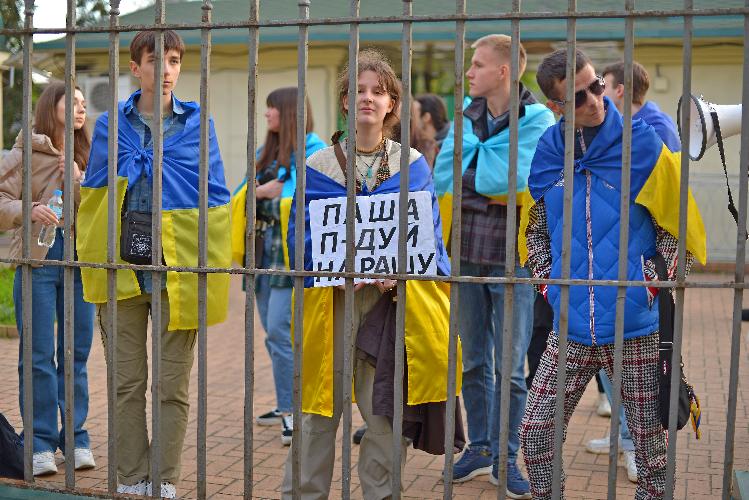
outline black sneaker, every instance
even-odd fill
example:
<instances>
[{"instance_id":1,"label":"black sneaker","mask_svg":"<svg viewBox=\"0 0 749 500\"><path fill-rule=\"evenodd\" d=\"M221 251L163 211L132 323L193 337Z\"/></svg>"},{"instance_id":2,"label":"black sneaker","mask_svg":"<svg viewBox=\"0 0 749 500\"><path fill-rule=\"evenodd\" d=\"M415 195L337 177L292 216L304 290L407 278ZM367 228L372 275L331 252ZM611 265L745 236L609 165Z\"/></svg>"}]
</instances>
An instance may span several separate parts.
<instances>
[{"instance_id":1,"label":"black sneaker","mask_svg":"<svg viewBox=\"0 0 749 500\"><path fill-rule=\"evenodd\" d=\"M255 420L258 425L269 426L274 425L281 424L282 418L282 413L277 409L275 409L263 414L256 417Z\"/></svg>"},{"instance_id":2,"label":"black sneaker","mask_svg":"<svg viewBox=\"0 0 749 500\"><path fill-rule=\"evenodd\" d=\"M363 436L366 432L367 428L366 424L357 429L354 433L352 437L352 439L353 443L358 445L361 443Z\"/></svg>"},{"instance_id":3,"label":"black sneaker","mask_svg":"<svg viewBox=\"0 0 749 500\"><path fill-rule=\"evenodd\" d=\"M282 432L281 441L284 446L288 446L292 444L293 428L293 415L286 416L281 416L281 423L283 428Z\"/></svg>"}]
</instances>

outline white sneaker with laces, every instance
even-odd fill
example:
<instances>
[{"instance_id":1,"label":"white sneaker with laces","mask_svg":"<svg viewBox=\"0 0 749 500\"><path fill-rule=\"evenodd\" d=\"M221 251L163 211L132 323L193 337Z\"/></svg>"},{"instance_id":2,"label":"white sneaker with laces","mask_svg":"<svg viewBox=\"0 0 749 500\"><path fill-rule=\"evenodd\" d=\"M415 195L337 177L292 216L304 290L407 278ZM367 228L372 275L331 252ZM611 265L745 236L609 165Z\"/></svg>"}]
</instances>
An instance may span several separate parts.
<instances>
[{"instance_id":1,"label":"white sneaker with laces","mask_svg":"<svg viewBox=\"0 0 749 500\"><path fill-rule=\"evenodd\" d=\"M596 415L603 417L611 417L611 407L609 401L604 393L598 393L598 404L596 410Z\"/></svg>"},{"instance_id":2,"label":"white sneaker with laces","mask_svg":"<svg viewBox=\"0 0 749 500\"><path fill-rule=\"evenodd\" d=\"M172 499L176 498L176 488L174 484L170 482L164 481L161 485L160 497L163 498ZM152 496L152 484L150 481L145 488L145 496Z\"/></svg>"},{"instance_id":3,"label":"white sneaker with laces","mask_svg":"<svg viewBox=\"0 0 749 500\"><path fill-rule=\"evenodd\" d=\"M624 451L625 466L627 471L627 475L629 480L634 483L638 482L637 470L636 466L635 453L634 451Z\"/></svg>"},{"instance_id":4,"label":"white sneaker with laces","mask_svg":"<svg viewBox=\"0 0 749 500\"><path fill-rule=\"evenodd\" d=\"M142 480L137 483L133 485L129 485L119 484L117 487L117 493L124 494L129 494L143 496L147 494L147 487L150 483L147 484L145 480Z\"/></svg>"},{"instance_id":5,"label":"white sneaker with laces","mask_svg":"<svg viewBox=\"0 0 749 500\"><path fill-rule=\"evenodd\" d=\"M284 446L288 446L291 445L293 436L293 415L283 416L282 417L282 432L281 441Z\"/></svg>"},{"instance_id":6,"label":"white sneaker with laces","mask_svg":"<svg viewBox=\"0 0 749 500\"><path fill-rule=\"evenodd\" d=\"M608 454L610 447L610 439L609 435L602 438L589 440L586 444L586 449L589 453L598 454ZM621 439L619 439L619 453L623 452Z\"/></svg>"},{"instance_id":7,"label":"white sneaker with laces","mask_svg":"<svg viewBox=\"0 0 749 500\"><path fill-rule=\"evenodd\" d=\"M77 448L74 450L75 464L75 469L78 470L90 469L95 467L95 461L92 452L89 448Z\"/></svg>"},{"instance_id":8,"label":"white sneaker with laces","mask_svg":"<svg viewBox=\"0 0 749 500\"><path fill-rule=\"evenodd\" d=\"M40 476L58 473L53 452L49 451L39 452L33 454L33 476Z\"/></svg>"}]
</instances>

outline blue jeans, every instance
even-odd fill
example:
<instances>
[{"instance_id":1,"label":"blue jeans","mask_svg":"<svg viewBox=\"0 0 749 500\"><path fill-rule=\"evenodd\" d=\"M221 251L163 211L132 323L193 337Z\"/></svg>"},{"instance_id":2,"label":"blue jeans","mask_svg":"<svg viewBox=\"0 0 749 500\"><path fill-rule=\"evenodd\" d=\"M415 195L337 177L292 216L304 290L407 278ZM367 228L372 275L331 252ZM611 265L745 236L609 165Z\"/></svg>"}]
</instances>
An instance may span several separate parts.
<instances>
[{"instance_id":1,"label":"blue jeans","mask_svg":"<svg viewBox=\"0 0 749 500\"><path fill-rule=\"evenodd\" d=\"M467 415L468 436L471 447L491 448L494 461L499 461L499 446L502 343L505 285L497 284L473 284L461 283L460 288L460 306L459 310L460 334L462 342L463 378L462 392ZM508 461L515 463L520 445L518 431L525 409L527 394L524 369L525 358L532 332L534 291L531 285L514 285L512 356L510 391ZM503 266L480 265L461 262L461 274L466 276L501 277L505 275ZM528 268L516 266L515 277L531 277Z\"/></svg>"},{"instance_id":2,"label":"blue jeans","mask_svg":"<svg viewBox=\"0 0 749 500\"><path fill-rule=\"evenodd\" d=\"M293 356L290 331L291 325L291 305L293 288L270 286L270 275L259 275L256 280L256 297L258 310L262 325L266 333L265 345L271 359L278 411L289 413L293 411ZM268 265L270 250L270 238L266 238L266 245L263 261L264 267Z\"/></svg>"},{"instance_id":3,"label":"blue jeans","mask_svg":"<svg viewBox=\"0 0 749 500\"><path fill-rule=\"evenodd\" d=\"M64 381L64 299L63 266L43 266L32 269L32 359L34 452L55 451L58 447L64 451L64 420L65 404ZM83 427L87 417L89 398L86 366L92 343L94 306L84 301L80 270L74 269L73 289L74 307L74 332L73 361L75 448L90 448L89 434ZM20 339L18 371L19 375L19 401L23 413L23 338L22 269L18 266L15 276L13 292L16 318ZM63 257L63 240L62 231L58 229L54 245L48 250L47 259L60 261ZM61 427L58 433L58 410L60 414ZM55 341L55 322L57 318L57 341Z\"/></svg>"},{"instance_id":4,"label":"blue jeans","mask_svg":"<svg viewBox=\"0 0 749 500\"><path fill-rule=\"evenodd\" d=\"M633 451L635 450L632 438L628 426L625 411L624 404L621 404L619 414L619 424L621 447L623 451ZM612 400L613 388L612 383L603 368L599 373L602 387L610 404L613 405Z\"/></svg>"}]
</instances>

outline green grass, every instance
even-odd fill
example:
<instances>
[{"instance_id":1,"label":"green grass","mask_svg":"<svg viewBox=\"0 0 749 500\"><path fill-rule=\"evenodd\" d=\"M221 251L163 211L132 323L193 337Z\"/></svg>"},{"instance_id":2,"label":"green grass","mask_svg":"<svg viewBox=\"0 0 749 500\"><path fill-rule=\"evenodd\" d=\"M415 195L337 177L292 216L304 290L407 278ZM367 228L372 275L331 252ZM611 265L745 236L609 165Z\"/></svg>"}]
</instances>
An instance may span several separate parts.
<instances>
[{"instance_id":1,"label":"green grass","mask_svg":"<svg viewBox=\"0 0 749 500\"><path fill-rule=\"evenodd\" d=\"M0 267L0 325L15 325L16 323L14 311L13 294L13 290L14 270L9 268Z\"/></svg>"}]
</instances>

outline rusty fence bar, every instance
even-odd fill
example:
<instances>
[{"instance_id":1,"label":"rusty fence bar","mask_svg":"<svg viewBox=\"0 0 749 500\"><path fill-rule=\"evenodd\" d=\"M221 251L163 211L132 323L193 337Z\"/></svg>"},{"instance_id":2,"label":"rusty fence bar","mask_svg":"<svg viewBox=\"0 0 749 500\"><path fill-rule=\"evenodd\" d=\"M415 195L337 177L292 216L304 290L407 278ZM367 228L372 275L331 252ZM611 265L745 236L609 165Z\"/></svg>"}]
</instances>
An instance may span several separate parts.
<instances>
[{"instance_id":1,"label":"rusty fence bar","mask_svg":"<svg viewBox=\"0 0 749 500\"><path fill-rule=\"evenodd\" d=\"M247 144L247 168L246 172L247 188L245 213L246 217L245 252L245 266L252 272L242 277L246 286L245 304L244 389L244 448L243 452L244 464L244 498L251 498L253 493L253 458L254 434L253 430L254 372L255 287L256 276L253 272L256 266L255 243L255 209L256 193L254 180L256 176L256 135L257 79L259 32L258 27L251 27L249 31L248 50L248 87L247 116L248 121ZM249 0L249 21L257 22L259 14L259 0ZM294 337L295 346L294 383L297 388L299 381L299 349L296 348L297 336ZM298 439L296 428L293 439Z\"/></svg>"},{"instance_id":2,"label":"rusty fence bar","mask_svg":"<svg viewBox=\"0 0 749 500\"><path fill-rule=\"evenodd\" d=\"M676 280L657 283L627 280L631 182L633 67L636 19L679 17L684 21L682 103L691 100L694 17L739 15L744 17L744 38L749 37L749 0L742 7L695 9L693 0L684 0L684 8L665 10L635 10L635 0L624 0L624 10L577 11L577 0L568 0L566 12L521 12L521 0L512 0L510 11L467 15L465 0L455 0L455 14L413 15L414 0L402 0L402 15L360 17L361 0L350 0L348 17L310 18L311 0L298 0L298 18L286 20L259 20L259 0L250 0L248 20L212 23L212 1L202 0L200 23L167 24L165 0L154 1L154 25L120 25L120 0L111 0L107 26L76 27L76 1L67 0L65 28L34 28L34 0L24 0L24 28L0 29L0 35L23 35L23 140L27 145L32 143L31 79L34 34L65 33L64 258L57 262L32 258L32 149L23 149L23 258L0 258L0 262L21 265L23 312L23 365L24 479L33 484L32 265L62 266L64 283L64 357L65 409L64 414L65 488L75 490L73 345L74 339L74 276L82 267L107 269L107 314L100 320L107 325L108 491L113 494L117 487L117 428L114 417L117 404L116 342L117 332L117 277L119 270L139 270L150 273L152 282L152 342L151 349L152 445L151 475L154 496L159 496L162 472L161 379L162 331L168 328L161 313L167 272L197 273L198 317L197 498L207 498L208 373L207 284L212 273L240 274L246 285L244 333L244 497L253 497L255 284L258 275L289 276L294 279L293 332L294 360L294 399L291 471L293 498L300 498L301 471L304 280L311 275L344 277L342 369L335 371L334 416L343 419L341 497L351 498L351 436L356 312L355 279L369 276L355 271L356 155L356 125L360 24L401 23L403 28L401 43L401 142L397 272L381 276L397 280L392 473L393 498L401 498L402 447L407 281L423 279L451 283L443 497L453 498L453 435L456 405L460 283L497 283L504 288L502 347L500 423L509 421L516 284L560 284L559 346L552 496L563 496L562 463L570 286L613 286L617 288L608 481L608 499L615 499L623 364L625 303L627 287L673 287L676 306L672 366L680 366L686 288L722 288L734 290L726 438L723 475L723 499L731 497L741 333L741 308L745 287L746 234L748 186L741 181L734 280L689 281L686 277L686 238L678 239ZM463 137L463 116L466 21L505 20L511 21L508 206L505 276L501 278L461 276L462 141L456 141L453 158L453 198L450 247L451 276L423 277L407 275L407 253L413 39L413 22L455 22L454 91L454 137ZM305 213L297 205L294 270L257 270L255 246L257 122L257 76L260 29L291 26L299 28L296 117L296 200L304 200L305 186L307 98L310 26L349 25L346 166L346 272L304 271ZM572 208L575 128L574 105L578 19L624 19L624 85L618 276L616 280L571 279ZM518 157L521 20L565 19L567 35L564 183L561 279L540 279L516 277ZM247 182L245 265L239 269L212 267L208 261L208 198L212 30L248 28ZM201 30L198 266L164 266L162 259L162 176L164 137L161 92L164 75L164 30ZM151 265L142 266L118 263L117 247L118 203L117 157L119 54L120 33L138 30L156 31L155 88L153 107L153 244ZM74 138L76 37L84 32L109 34L108 210L107 257L106 265L74 261ZM669 416L666 482L666 498L674 498L677 440L675 409ZM681 155L679 234L686 234L690 159L687 153ZM505 498L509 434L508 425L500 425L497 498ZM746 179L749 167L749 109L742 116L740 179ZM744 48L742 100L749 100L749 48ZM671 374L671 408L677 408L679 373L678 369ZM682 137L689 137L690 105L681 108Z\"/></svg>"},{"instance_id":3,"label":"rusty fence bar","mask_svg":"<svg viewBox=\"0 0 749 500\"><path fill-rule=\"evenodd\" d=\"M118 157L118 84L120 67L119 43L120 33L113 30L110 34L109 61L109 88L111 93L108 112L108 132L107 213L107 264L115 264L118 256L117 215L119 211L117 183ZM107 454L108 470L108 490L111 495L116 492L118 480L117 473L117 441L118 431L116 423L117 385L116 367L117 363L117 270L110 267L107 271L107 317L103 319L107 324L106 329L109 333L106 345L107 371L108 424L108 450ZM119 26L119 0L112 0L110 4L110 28Z\"/></svg>"},{"instance_id":4,"label":"rusty fence bar","mask_svg":"<svg viewBox=\"0 0 749 500\"><path fill-rule=\"evenodd\" d=\"M65 487L72 490L75 486L75 473L74 410L73 359L74 325L73 274L75 269L66 265L63 269L63 285L64 319L58 318L58 324L63 323L63 350L65 407L63 418L64 435L65 477ZM67 265L74 260L73 248L74 192L72 175L74 155L74 132L73 127L75 82L69 77L65 82L64 104L65 108L64 151L65 160L63 180L64 255L63 260ZM71 31L66 36L66 74L71 75L75 74L75 32ZM67 0L67 27L72 28L75 24L76 9L74 0ZM61 363L58 357L57 364Z\"/></svg>"},{"instance_id":5,"label":"rusty fence bar","mask_svg":"<svg viewBox=\"0 0 749 500\"><path fill-rule=\"evenodd\" d=\"M722 481L722 499L727 500L731 499L734 463L737 404L738 400L739 368L741 344L743 289L734 289L731 343L731 357L729 373L729 389L728 394L723 476ZM738 221L736 239L736 261L734 277L734 281L738 283L745 283L745 268L747 233L746 228L748 187L747 182L740 182L739 189ZM749 107L743 105L741 124L742 129L740 148L739 179L747 179L749 171ZM742 102L749 102L749 45L745 43L743 57ZM744 40L749 39L749 14L744 17ZM749 0L745 0L745 5L749 8Z\"/></svg>"}]
</instances>

